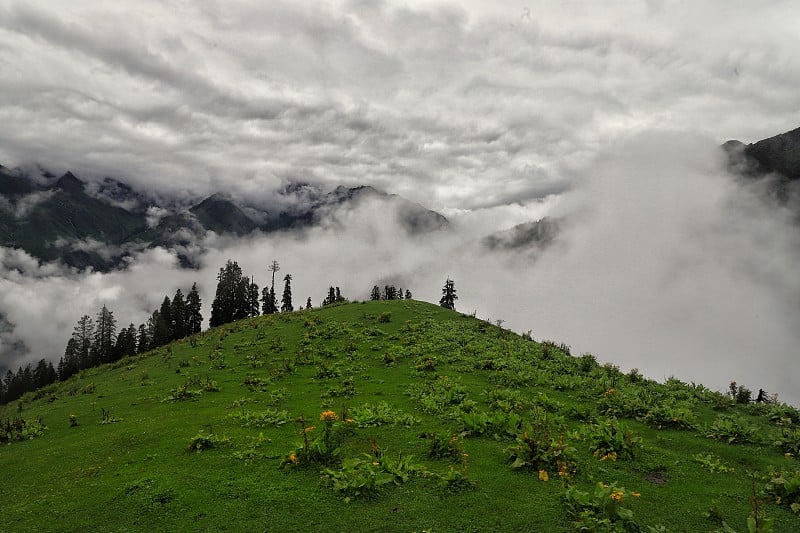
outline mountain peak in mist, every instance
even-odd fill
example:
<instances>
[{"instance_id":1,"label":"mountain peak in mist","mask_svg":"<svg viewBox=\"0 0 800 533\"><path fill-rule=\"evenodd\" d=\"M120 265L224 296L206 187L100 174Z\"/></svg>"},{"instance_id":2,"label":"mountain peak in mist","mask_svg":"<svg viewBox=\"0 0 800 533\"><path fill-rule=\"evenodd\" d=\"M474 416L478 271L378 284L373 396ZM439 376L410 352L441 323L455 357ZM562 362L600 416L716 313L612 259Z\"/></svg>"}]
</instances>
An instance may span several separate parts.
<instances>
[{"instance_id":1,"label":"mountain peak in mist","mask_svg":"<svg viewBox=\"0 0 800 533\"><path fill-rule=\"evenodd\" d=\"M84 191L84 182L79 179L70 171L67 171L52 187L71 193Z\"/></svg>"},{"instance_id":2,"label":"mountain peak in mist","mask_svg":"<svg viewBox=\"0 0 800 533\"><path fill-rule=\"evenodd\" d=\"M790 181L800 180L800 127L793 130L747 145L737 140L729 140L721 146L728 153L730 167L738 173L754 177L770 174L776 174Z\"/></svg>"}]
</instances>

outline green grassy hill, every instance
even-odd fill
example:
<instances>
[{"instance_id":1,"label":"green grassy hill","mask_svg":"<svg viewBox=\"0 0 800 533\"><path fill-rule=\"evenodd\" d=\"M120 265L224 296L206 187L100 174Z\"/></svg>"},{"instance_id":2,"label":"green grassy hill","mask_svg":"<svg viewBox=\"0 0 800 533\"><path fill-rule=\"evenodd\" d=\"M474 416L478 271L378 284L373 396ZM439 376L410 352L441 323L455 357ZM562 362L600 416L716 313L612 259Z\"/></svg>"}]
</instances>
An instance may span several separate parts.
<instances>
[{"instance_id":1,"label":"green grassy hill","mask_svg":"<svg viewBox=\"0 0 800 533\"><path fill-rule=\"evenodd\" d=\"M553 344L533 342L476 319L418 301L356 303L246 320L215 329L155 351L92 370L0 408L6 438L19 439L0 446L0 531L573 531L577 519L602 529L604 519L628 530L711 531L723 528L722 519L736 531L745 531L754 505L773 519L775 531L800 531L800 517L788 506L800 493L798 412L785 406L758 404L736 405L728 396L674 380L661 384L596 363L592 356L572 357Z\"/></svg>"}]
</instances>

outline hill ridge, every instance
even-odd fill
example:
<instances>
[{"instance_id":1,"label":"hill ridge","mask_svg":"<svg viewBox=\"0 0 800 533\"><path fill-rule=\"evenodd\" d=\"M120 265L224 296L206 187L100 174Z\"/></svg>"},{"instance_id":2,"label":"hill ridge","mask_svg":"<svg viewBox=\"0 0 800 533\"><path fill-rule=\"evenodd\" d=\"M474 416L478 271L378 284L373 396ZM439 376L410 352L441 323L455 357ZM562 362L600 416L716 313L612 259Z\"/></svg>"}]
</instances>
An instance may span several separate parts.
<instances>
[{"instance_id":1,"label":"hill ridge","mask_svg":"<svg viewBox=\"0 0 800 533\"><path fill-rule=\"evenodd\" d=\"M478 319L423 302L405 300L351 303L237 321L106 367L94 369L0 409L0 420L20 417L48 428L34 438L0 447L6 508L0 518L0 529L213 530L217 529L302 531L312 527L330 530L439 531L541 530L569 532L580 517L569 510L598 490L614 494L616 508L632 511L629 527L665 526L678 532L717 527L703 515L711 508L727 523L743 529L750 510L751 480L747 471L759 471L758 490L777 491L768 469L793 473L799 465L774 442L800 421L797 410L778 404L756 403L671 379L661 384L598 362L589 354L572 358L566 346L529 340ZM797 529L798 517L773 498L764 508L779 530ZM317 456L303 450L306 436L316 449ZM548 454L529 453L532 441ZM328 428L336 448L325 445Z\"/></svg>"}]
</instances>

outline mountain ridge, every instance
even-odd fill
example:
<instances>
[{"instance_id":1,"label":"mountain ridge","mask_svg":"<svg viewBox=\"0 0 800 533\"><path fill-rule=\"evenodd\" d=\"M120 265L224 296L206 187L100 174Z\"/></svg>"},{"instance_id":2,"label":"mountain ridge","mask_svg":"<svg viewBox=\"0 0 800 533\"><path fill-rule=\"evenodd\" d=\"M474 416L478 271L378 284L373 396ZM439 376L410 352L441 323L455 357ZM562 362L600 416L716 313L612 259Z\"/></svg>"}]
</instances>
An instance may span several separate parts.
<instances>
[{"instance_id":1,"label":"mountain ridge","mask_svg":"<svg viewBox=\"0 0 800 533\"><path fill-rule=\"evenodd\" d=\"M348 187L340 186L327 193L309 184L287 185L275 194L280 195L279 209L243 204L218 191L184 209L164 202L159 203L120 181L108 177L98 183L86 183L70 170L56 179L51 173L47 183L37 182L22 169L10 169L0 166L0 245L24 250L42 261L61 261L69 267L107 271L126 266L126 257L135 252L158 246L176 250L182 267L195 267L195 259L182 253L179 248L190 241L199 242L209 232L242 236L258 231L266 233L305 228L320 223L331 209L352 205L368 196L395 205L400 223L411 235L446 229L449 223L444 216L401 197L368 186Z\"/></svg>"}]
</instances>

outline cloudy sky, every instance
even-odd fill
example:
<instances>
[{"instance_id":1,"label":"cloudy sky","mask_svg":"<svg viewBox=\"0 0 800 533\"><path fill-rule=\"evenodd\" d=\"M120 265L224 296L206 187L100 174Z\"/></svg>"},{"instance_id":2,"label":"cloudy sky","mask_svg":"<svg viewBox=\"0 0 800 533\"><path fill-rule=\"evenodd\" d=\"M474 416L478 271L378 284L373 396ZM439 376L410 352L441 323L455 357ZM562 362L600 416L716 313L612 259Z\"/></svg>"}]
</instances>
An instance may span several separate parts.
<instances>
[{"instance_id":1,"label":"cloudy sky","mask_svg":"<svg viewBox=\"0 0 800 533\"><path fill-rule=\"evenodd\" d=\"M446 275L457 279L461 309L560 341L660 379L672 375L722 388L731 379L789 394L800 375L791 365L798 344L800 288L793 272L800 248L785 211L762 204L756 189L739 185L722 171L716 147L730 138L753 142L800 126L799 3L790 1L615 2L381 1L320 2L152 1L0 1L0 164L9 167L37 163L57 172L71 169L86 178L112 175L153 194L195 200L219 190L257 202L288 180L304 180L327 186L368 184L406 197L449 216L453 232L422 241L404 236L372 205L337 214L340 222L298 236L254 236L244 242L213 240L200 272L180 272L172 255L160 249L141 254L126 272L71 274L3 249L0 308L11 324L0 328L5 348L23 342L33 355L59 353L77 316L108 302L125 321L140 321L161 297L196 279L210 298L215 271L230 256L265 278L263 265L277 257L316 304L328 283L341 284L352 297L365 297L373 278L411 286L418 298L434 301ZM557 246L542 255L481 253L474 241L485 234L548 214L569 221ZM36 320L54 310L42 293L73 304L56 312L53 338L36 335Z\"/></svg>"}]
</instances>

